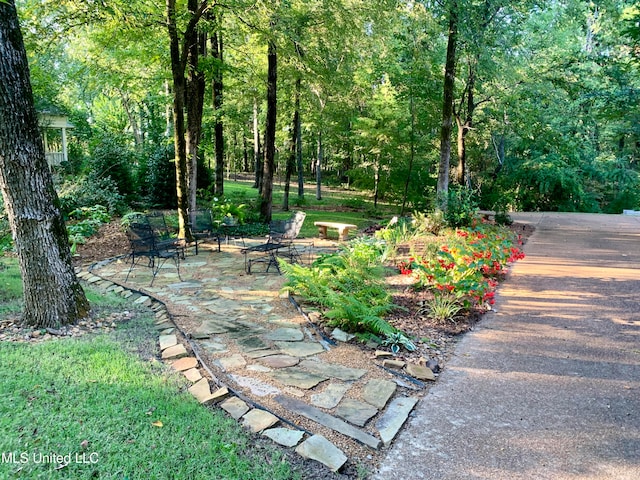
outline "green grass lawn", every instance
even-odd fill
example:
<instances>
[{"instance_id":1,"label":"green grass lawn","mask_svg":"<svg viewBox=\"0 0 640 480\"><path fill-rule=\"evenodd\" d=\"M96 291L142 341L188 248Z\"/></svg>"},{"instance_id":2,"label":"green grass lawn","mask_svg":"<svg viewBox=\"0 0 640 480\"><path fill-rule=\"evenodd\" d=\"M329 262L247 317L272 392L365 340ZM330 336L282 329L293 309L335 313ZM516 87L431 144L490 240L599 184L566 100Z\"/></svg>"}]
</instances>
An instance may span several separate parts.
<instances>
[{"instance_id":1,"label":"green grass lawn","mask_svg":"<svg viewBox=\"0 0 640 480\"><path fill-rule=\"evenodd\" d=\"M140 309L132 320L121 324L112 332L81 337L52 340L36 344L0 342L0 479L17 478L40 479L213 479L287 479L296 477L278 451L256 448L250 434L221 411L202 407L186 390L188 382L180 375L170 371L160 362L149 358L156 354L156 336L151 311ZM93 309L103 314L124 308L117 297L100 298L93 293L90 298L98 300ZM16 300L4 290L3 303Z\"/></svg>"},{"instance_id":2,"label":"green grass lawn","mask_svg":"<svg viewBox=\"0 0 640 480\"><path fill-rule=\"evenodd\" d=\"M297 194L297 185L292 184L289 201L289 212L282 211L283 193L283 186L275 183L273 194L273 219L279 220L289 218L292 211L299 210L306 212L307 216L300 232L299 238L313 238L318 236L318 229L314 225L314 221L330 221L354 224L360 229L382 221L388 221L392 216L397 214L399 209L395 206L382 203L375 209L370 195L365 192L360 192L349 190L325 189L322 200L315 200L315 185L307 186L303 202L299 200ZM226 198L235 203L257 203L258 195L257 189L252 188L252 183L244 181L225 181L224 187ZM329 228L328 232L329 238L338 239L338 232ZM351 236L356 234L352 231Z\"/></svg>"}]
</instances>

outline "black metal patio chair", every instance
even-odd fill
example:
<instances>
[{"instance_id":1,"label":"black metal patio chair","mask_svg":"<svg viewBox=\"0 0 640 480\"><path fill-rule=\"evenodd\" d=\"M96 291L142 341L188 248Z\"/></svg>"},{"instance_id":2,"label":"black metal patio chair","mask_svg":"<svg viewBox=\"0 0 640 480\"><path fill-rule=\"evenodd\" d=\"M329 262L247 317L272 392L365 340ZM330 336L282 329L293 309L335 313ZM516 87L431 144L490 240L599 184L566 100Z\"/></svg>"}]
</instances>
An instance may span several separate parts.
<instances>
[{"instance_id":1,"label":"black metal patio chair","mask_svg":"<svg viewBox=\"0 0 640 480\"><path fill-rule=\"evenodd\" d=\"M216 239L219 253L221 250L221 235L222 235L214 225L212 218L211 210L195 210L189 213L189 216L191 232L195 239L195 254L198 255L198 240L209 239Z\"/></svg>"},{"instance_id":2,"label":"black metal patio chair","mask_svg":"<svg viewBox=\"0 0 640 480\"><path fill-rule=\"evenodd\" d=\"M245 258L245 271L250 275L252 267L255 263L266 263L266 273L272 266L276 268L277 272L281 274L278 262L278 257L284 258L291 263L302 263L302 255L300 251L293 242L298 236L306 215L307 214L298 210L290 219L270 222L270 232L266 242L261 244L246 248L241 250ZM254 258L249 257L254 254Z\"/></svg>"},{"instance_id":3,"label":"black metal patio chair","mask_svg":"<svg viewBox=\"0 0 640 480\"><path fill-rule=\"evenodd\" d=\"M130 253L129 257L131 262L129 270L125 279L126 282L139 259L143 258L147 258L148 262L147 266L152 270L152 278L150 286L152 286L160 268L168 259L172 259L175 263L179 279L181 280L180 269L180 260L184 253L184 250L172 243L161 242L157 235L147 222L132 222L129 226L126 233L130 243Z\"/></svg>"}]
</instances>

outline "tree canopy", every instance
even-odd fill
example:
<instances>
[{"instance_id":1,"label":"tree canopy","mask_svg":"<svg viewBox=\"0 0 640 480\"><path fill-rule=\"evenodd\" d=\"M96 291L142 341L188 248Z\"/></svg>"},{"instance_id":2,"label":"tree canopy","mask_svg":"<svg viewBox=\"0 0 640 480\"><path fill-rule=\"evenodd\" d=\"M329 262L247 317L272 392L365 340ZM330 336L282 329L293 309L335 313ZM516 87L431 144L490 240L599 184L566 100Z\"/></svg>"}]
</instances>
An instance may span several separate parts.
<instances>
[{"instance_id":1,"label":"tree canopy","mask_svg":"<svg viewBox=\"0 0 640 480\"><path fill-rule=\"evenodd\" d=\"M276 179L298 179L298 194L304 194L304 182L334 183L371 190L373 198L402 204L404 210L434 208L437 190L445 179L476 191L482 207L493 209L561 210L617 213L640 207L638 164L640 141L640 13L634 1L477 0L404 1L378 0L233 0L229 2L174 0L176 38L189 55L199 54L181 73L173 70L166 6L146 0L99 2L72 0L18 0L17 5L24 29L36 102L40 110L53 106L66 112L75 124L71 161L61 173L98 197L109 198L114 209L134 199L147 205L177 207L176 187L223 195L222 177L232 174L261 177L267 152ZM187 82L201 78L202 110L197 148L187 149L184 180L174 172L179 155L175 142L194 135L188 124L198 116L187 106L173 103L177 95L186 102L195 96L176 93L176 77ZM175 108L186 114L187 129L175 136ZM450 95L450 130L442 130L445 95ZM277 64L276 93L269 89L269 69ZM448 41L455 54L447 64ZM456 25L456 37L449 35L452 18ZM278 100L268 108L268 92ZM450 155L441 155L448 139ZM445 69L450 83L445 89Z\"/></svg>"}]
</instances>

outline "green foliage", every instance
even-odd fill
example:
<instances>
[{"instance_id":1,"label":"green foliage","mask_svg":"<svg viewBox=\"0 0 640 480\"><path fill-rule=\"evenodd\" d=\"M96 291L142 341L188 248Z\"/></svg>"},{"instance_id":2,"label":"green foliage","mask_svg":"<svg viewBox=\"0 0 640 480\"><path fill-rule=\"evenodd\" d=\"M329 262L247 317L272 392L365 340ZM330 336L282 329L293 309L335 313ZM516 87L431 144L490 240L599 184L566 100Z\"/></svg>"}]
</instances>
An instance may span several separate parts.
<instances>
[{"instance_id":1,"label":"green foliage","mask_svg":"<svg viewBox=\"0 0 640 480\"><path fill-rule=\"evenodd\" d=\"M89 163L90 175L97 179L110 178L116 186L118 192L126 198L134 192L134 185L131 166L136 164L136 158L134 153L124 144L120 138L104 135L99 135L93 141L94 145L91 152Z\"/></svg>"},{"instance_id":2,"label":"green foliage","mask_svg":"<svg viewBox=\"0 0 640 480\"><path fill-rule=\"evenodd\" d=\"M414 224L416 235L423 235L427 234L438 235L447 225L444 213L439 210L427 213L417 212L414 213Z\"/></svg>"},{"instance_id":3,"label":"green foliage","mask_svg":"<svg viewBox=\"0 0 640 480\"><path fill-rule=\"evenodd\" d=\"M80 244L84 244L88 238L96 233L101 225L108 222L111 217L106 208L101 205L96 205L92 207L83 207L75 209L68 214L70 220L67 224L67 232L73 249L75 250L75 245Z\"/></svg>"},{"instance_id":4,"label":"green foliage","mask_svg":"<svg viewBox=\"0 0 640 480\"><path fill-rule=\"evenodd\" d=\"M67 213L80 208L87 207L91 207L95 205L104 205L110 214L117 215L127 210L125 198L118 190L117 186L113 180L109 177L98 178L91 175L90 176L72 180L68 180L59 187L58 192L62 207L63 212Z\"/></svg>"},{"instance_id":5,"label":"green foliage","mask_svg":"<svg viewBox=\"0 0 640 480\"><path fill-rule=\"evenodd\" d=\"M513 219L512 218L509 214L504 211L497 211L494 218L496 223L496 224L501 225L507 226L512 224L513 223Z\"/></svg>"},{"instance_id":6,"label":"green foliage","mask_svg":"<svg viewBox=\"0 0 640 480\"><path fill-rule=\"evenodd\" d=\"M384 315L397 307L391 302L391 298L384 286L384 271L379 263L385 246L377 239L364 239L346 244L339 253L320 256L310 267L281 262L281 268L286 277L285 290L301 296L307 301L324 308L324 316L329 319L329 325L337 326L348 332L368 332L384 335L397 331L383 319Z\"/></svg>"},{"instance_id":7,"label":"green foliage","mask_svg":"<svg viewBox=\"0 0 640 480\"><path fill-rule=\"evenodd\" d=\"M6 213L3 204L0 204L0 254L9 251L13 249L13 243L12 234Z\"/></svg>"},{"instance_id":8,"label":"green foliage","mask_svg":"<svg viewBox=\"0 0 640 480\"><path fill-rule=\"evenodd\" d=\"M404 347L407 351L412 352L416 350L416 346L404 333L400 332L395 332L390 334L387 334L382 342L382 346L389 346L393 353L399 353L401 347Z\"/></svg>"},{"instance_id":9,"label":"green foliage","mask_svg":"<svg viewBox=\"0 0 640 480\"><path fill-rule=\"evenodd\" d=\"M415 275L417 279L416 288L431 288L436 295L446 294L452 296L465 308L469 308L493 303L494 289L497 284L496 279L504 275L508 264L525 257L518 246L514 246L515 236L506 229L486 224L481 224L469 229L459 229L446 237L446 243L430 251L423 257L415 257L399 265L401 273ZM447 299L442 297L435 306L448 309Z\"/></svg>"},{"instance_id":10,"label":"green foliage","mask_svg":"<svg viewBox=\"0 0 640 480\"><path fill-rule=\"evenodd\" d=\"M348 332L371 332L375 334L386 335L392 334L396 331L390 324L383 319L384 315L388 313L394 308L394 304L370 305L368 295L362 291L362 296L358 295L353 295L343 292L338 302L333 304L333 307L324 312L324 316L329 319L328 326L336 326Z\"/></svg>"},{"instance_id":11,"label":"green foliage","mask_svg":"<svg viewBox=\"0 0 640 480\"><path fill-rule=\"evenodd\" d=\"M437 292L434 297L421 311L421 313L425 314L431 319L438 323L455 322L455 317L464 309L459 296L446 293Z\"/></svg>"},{"instance_id":12,"label":"green foliage","mask_svg":"<svg viewBox=\"0 0 640 480\"><path fill-rule=\"evenodd\" d=\"M8 303L13 305L22 298L22 282L20 269L16 258L8 257L0 257L0 303L4 304ZM0 312L6 308L0 306Z\"/></svg>"},{"instance_id":13,"label":"green foliage","mask_svg":"<svg viewBox=\"0 0 640 480\"><path fill-rule=\"evenodd\" d=\"M247 214L247 205L243 203L239 204L233 203L230 199L220 198L214 198L211 204L211 208L213 221L225 224L244 224Z\"/></svg>"},{"instance_id":14,"label":"green foliage","mask_svg":"<svg viewBox=\"0 0 640 480\"><path fill-rule=\"evenodd\" d=\"M394 247L402 243L408 242L416 236L415 222L412 217L401 217L403 218L394 217L385 228L382 229L375 232L375 237L380 239L390 246Z\"/></svg>"},{"instance_id":15,"label":"green foliage","mask_svg":"<svg viewBox=\"0 0 640 480\"><path fill-rule=\"evenodd\" d=\"M163 145L152 145L148 146L140 157L138 162L138 166L135 172L135 178L142 204L136 208L143 207L156 208L175 208L177 201L175 165L173 161L174 154L172 145Z\"/></svg>"},{"instance_id":16,"label":"green foliage","mask_svg":"<svg viewBox=\"0 0 640 480\"><path fill-rule=\"evenodd\" d=\"M474 192L470 189L459 187L454 187L449 189L449 195L447 209L444 214L444 218L447 224L452 227L466 227L471 225L477 217L478 209L478 204Z\"/></svg>"}]
</instances>

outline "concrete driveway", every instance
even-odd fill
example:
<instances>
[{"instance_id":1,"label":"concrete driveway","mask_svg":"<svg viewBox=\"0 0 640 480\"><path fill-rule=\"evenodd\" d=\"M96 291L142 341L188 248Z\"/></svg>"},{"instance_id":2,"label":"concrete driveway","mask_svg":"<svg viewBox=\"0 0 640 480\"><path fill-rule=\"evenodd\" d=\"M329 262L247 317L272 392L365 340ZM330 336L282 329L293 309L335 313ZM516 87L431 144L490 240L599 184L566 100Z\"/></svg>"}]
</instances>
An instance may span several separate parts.
<instances>
[{"instance_id":1,"label":"concrete driveway","mask_svg":"<svg viewBox=\"0 0 640 480\"><path fill-rule=\"evenodd\" d=\"M526 258L514 265L507 281L499 288L495 309L460 343L440 379L420 403L372 479L469 479L640 480L640 216L551 213L513 214L515 221L533 224L537 230L525 246Z\"/></svg>"}]
</instances>

